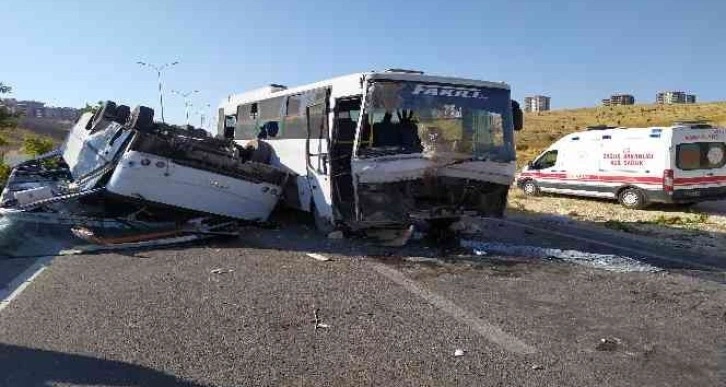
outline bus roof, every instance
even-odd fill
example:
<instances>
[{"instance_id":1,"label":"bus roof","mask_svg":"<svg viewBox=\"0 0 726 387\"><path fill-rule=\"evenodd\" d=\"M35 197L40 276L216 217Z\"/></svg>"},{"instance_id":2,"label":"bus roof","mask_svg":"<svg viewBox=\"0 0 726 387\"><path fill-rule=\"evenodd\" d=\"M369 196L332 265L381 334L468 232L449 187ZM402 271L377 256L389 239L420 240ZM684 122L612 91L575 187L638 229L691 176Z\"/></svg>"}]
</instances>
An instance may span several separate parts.
<instances>
[{"instance_id":1,"label":"bus roof","mask_svg":"<svg viewBox=\"0 0 726 387\"><path fill-rule=\"evenodd\" d=\"M242 93L230 95L220 103L220 108L234 108L235 112L237 105L253 102L279 96L293 95L307 90L333 86L332 97L341 97L362 94L362 80L392 80L414 82L439 83L478 87L498 88L509 90L509 85L503 82L494 82L452 77L437 76L406 70L389 70L378 72L374 71L350 74L292 88L288 88L278 85L272 85Z\"/></svg>"}]
</instances>

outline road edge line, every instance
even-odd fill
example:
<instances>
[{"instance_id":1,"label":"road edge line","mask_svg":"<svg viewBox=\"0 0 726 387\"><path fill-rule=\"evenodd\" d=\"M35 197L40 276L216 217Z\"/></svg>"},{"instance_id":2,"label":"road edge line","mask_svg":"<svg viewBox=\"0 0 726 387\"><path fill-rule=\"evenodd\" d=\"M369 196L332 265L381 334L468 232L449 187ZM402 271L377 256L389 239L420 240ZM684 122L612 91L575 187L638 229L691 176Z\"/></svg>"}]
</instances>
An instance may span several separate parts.
<instances>
[{"instance_id":1,"label":"road edge line","mask_svg":"<svg viewBox=\"0 0 726 387\"><path fill-rule=\"evenodd\" d=\"M0 313L31 284L49 265L49 264L54 258L54 256L45 256L39 258L29 267L12 279L5 288L0 289Z\"/></svg>"}]
</instances>

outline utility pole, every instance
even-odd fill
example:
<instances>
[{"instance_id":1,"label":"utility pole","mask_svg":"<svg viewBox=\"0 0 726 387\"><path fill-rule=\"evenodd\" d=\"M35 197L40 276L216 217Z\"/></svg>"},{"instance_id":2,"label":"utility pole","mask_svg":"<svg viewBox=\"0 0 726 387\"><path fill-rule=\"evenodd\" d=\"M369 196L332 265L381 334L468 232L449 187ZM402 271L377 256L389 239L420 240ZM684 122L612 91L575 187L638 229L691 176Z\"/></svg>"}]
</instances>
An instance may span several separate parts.
<instances>
[{"instance_id":1,"label":"utility pole","mask_svg":"<svg viewBox=\"0 0 726 387\"><path fill-rule=\"evenodd\" d=\"M178 64L178 61L167 63L160 65L156 65L140 61L136 62L143 67L149 68L153 70L157 73L158 87L160 108L161 112L161 119L163 123L165 123L164 114L163 96L162 75L162 71L167 68L171 67Z\"/></svg>"},{"instance_id":2,"label":"utility pole","mask_svg":"<svg viewBox=\"0 0 726 387\"><path fill-rule=\"evenodd\" d=\"M189 126L190 124L190 119L189 115L192 104L189 98L192 94L199 93L199 91L198 90L194 90L187 92L182 92L175 90L170 91L174 94L181 96L184 100L185 107L186 125Z\"/></svg>"}]
</instances>

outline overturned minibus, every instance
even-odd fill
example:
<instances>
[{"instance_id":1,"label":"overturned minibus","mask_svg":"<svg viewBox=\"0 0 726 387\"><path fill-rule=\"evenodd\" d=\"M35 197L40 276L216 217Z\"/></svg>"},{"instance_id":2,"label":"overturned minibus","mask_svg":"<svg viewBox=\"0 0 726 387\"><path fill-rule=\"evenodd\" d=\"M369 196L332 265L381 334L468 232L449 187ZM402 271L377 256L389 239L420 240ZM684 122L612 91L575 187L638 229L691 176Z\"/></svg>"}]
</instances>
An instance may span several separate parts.
<instances>
[{"instance_id":1,"label":"overturned minibus","mask_svg":"<svg viewBox=\"0 0 726 387\"><path fill-rule=\"evenodd\" d=\"M254 150L243 148L231 141L212 138L203 130L190 128L183 129L153 121L154 110L140 105L134 109L108 101L93 114L87 113L81 116L64 143L58 150L20 164L13 169L0 197L0 216L33 222L78 224L108 227L126 224L128 219L156 222L168 221L181 222L200 217L223 218L256 222L265 221L276 206L288 176L285 172L265 164L251 161L258 158Z\"/></svg>"},{"instance_id":2,"label":"overturned minibus","mask_svg":"<svg viewBox=\"0 0 726 387\"><path fill-rule=\"evenodd\" d=\"M273 165L284 169L293 175L284 189L283 200L288 206L312 212L318 228L325 232L338 228L353 230L373 228L401 228L419 222L453 221L467 213L501 217L506 205L507 192L514 179L515 169L514 131L522 128L522 113L517 103L511 100L510 87L504 83L427 75L417 71L402 70L353 74L294 88L277 85L227 97L218 109L218 135L254 149Z\"/></svg>"}]
</instances>

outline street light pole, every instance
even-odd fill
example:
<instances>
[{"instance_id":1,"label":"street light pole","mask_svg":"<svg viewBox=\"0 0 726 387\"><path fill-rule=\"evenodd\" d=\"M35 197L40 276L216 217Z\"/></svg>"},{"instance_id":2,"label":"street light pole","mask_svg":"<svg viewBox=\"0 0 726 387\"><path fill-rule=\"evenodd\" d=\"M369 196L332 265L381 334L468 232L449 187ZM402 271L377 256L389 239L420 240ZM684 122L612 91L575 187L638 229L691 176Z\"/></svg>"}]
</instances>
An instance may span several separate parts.
<instances>
[{"instance_id":1,"label":"street light pole","mask_svg":"<svg viewBox=\"0 0 726 387\"><path fill-rule=\"evenodd\" d=\"M180 96L184 99L185 109L186 121L186 125L189 126L190 125L189 110L192 105L189 98L190 95L200 92L198 90L194 90L187 92L182 92L175 90L171 90L172 93Z\"/></svg>"},{"instance_id":2,"label":"street light pole","mask_svg":"<svg viewBox=\"0 0 726 387\"><path fill-rule=\"evenodd\" d=\"M138 64L144 67L147 67L155 71L157 75L159 96L161 115L161 119L165 124L164 113L163 96L162 75L162 71L167 68L172 67L180 62L176 61L160 65L156 65L140 61L137 61L137 65Z\"/></svg>"}]
</instances>

